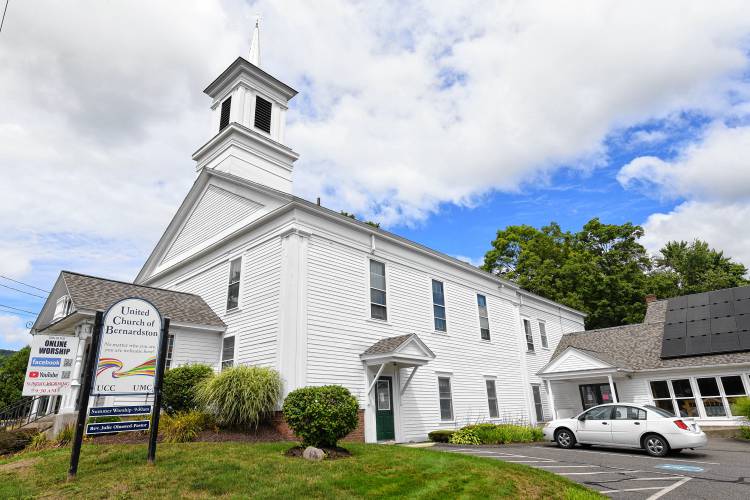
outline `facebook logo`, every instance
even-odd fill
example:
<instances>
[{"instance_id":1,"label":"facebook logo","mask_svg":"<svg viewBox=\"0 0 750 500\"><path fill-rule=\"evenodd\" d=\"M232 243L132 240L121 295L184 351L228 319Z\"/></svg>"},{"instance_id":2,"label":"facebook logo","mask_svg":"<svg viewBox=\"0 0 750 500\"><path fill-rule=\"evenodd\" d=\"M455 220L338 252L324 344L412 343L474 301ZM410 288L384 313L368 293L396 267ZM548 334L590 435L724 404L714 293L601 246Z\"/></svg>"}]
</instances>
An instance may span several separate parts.
<instances>
[{"instance_id":1,"label":"facebook logo","mask_svg":"<svg viewBox=\"0 0 750 500\"><path fill-rule=\"evenodd\" d=\"M33 357L31 361L31 366L36 367L60 367L61 363L61 359L59 358L37 357Z\"/></svg>"}]
</instances>

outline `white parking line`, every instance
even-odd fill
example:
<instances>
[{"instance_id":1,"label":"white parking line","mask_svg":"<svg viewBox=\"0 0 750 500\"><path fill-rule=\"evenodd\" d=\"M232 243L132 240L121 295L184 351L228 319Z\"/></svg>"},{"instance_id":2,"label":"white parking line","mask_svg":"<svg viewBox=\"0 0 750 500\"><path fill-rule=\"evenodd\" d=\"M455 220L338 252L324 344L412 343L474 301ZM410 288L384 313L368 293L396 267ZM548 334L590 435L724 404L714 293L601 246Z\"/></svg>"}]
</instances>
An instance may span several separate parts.
<instances>
[{"instance_id":1,"label":"white parking line","mask_svg":"<svg viewBox=\"0 0 750 500\"><path fill-rule=\"evenodd\" d=\"M565 475L585 475L606 474L631 474L633 473L644 472L640 470L615 470L613 471L606 471L584 472L559 472L556 474Z\"/></svg>"},{"instance_id":2,"label":"white parking line","mask_svg":"<svg viewBox=\"0 0 750 500\"><path fill-rule=\"evenodd\" d=\"M616 493L623 492L632 492L639 491L654 490L658 490L663 489L660 487L645 487L641 488L634 488L615 490L599 490L599 493L606 494Z\"/></svg>"},{"instance_id":3,"label":"white parking line","mask_svg":"<svg viewBox=\"0 0 750 500\"><path fill-rule=\"evenodd\" d=\"M647 500L656 500L661 497L672 491L689 481L692 477L685 477L679 481L657 493L649 497Z\"/></svg>"},{"instance_id":4,"label":"white parking line","mask_svg":"<svg viewBox=\"0 0 750 500\"><path fill-rule=\"evenodd\" d=\"M556 461L552 460L504 460L505 462L510 463L553 463Z\"/></svg>"},{"instance_id":5,"label":"white parking line","mask_svg":"<svg viewBox=\"0 0 750 500\"><path fill-rule=\"evenodd\" d=\"M645 459L658 460L670 462L685 462L701 464L716 465L720 465L720 463L699 461L687 459L666 458L652 457L644 455L629 455L621 453L589 450L569 449L566 450L558 449L558 451L586 453L591 453L601 455L610 455L622 457L626 457L631 456L638 459ZM551 450L556 448L547 448Z\"/></svg>"},{"instance_id":6,"label":"white parking line","mask_svg":"<svg viewBox=\"0 0 750 500\"><path fill-rule=\"evenodd\" d=\"M631 479L635 481L658 480L680 480L684 478L684 476L679 476L675 477L673 476L669 476L667 477L663 477L643 478L637 478Z\"/></svg>"},{"instance_id":7,"label":"white parking line","mask_svg":"<svg viewBox=\"0 0 750 500\"><path fill-rule=\"evenodd\" d=\"M598 468L601 466L595 465L542 465L538 466L535 467L539 468Z\"/></svg>"}]
</instances>

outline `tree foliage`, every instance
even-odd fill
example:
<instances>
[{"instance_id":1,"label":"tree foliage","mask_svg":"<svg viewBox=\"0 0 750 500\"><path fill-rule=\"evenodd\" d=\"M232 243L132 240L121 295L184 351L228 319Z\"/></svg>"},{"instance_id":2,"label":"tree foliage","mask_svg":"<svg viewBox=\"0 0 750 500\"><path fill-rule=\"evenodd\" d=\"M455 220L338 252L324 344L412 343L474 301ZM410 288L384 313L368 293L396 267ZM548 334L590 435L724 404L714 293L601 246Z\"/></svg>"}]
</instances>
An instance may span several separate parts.
<instances>
[{"instance_id":1,"label":"tree foliage","mask_svg":"<svg viewBox=\"0 0 750 500\"><path fill-rule=\"evenodd\" d=\"M0 368L0 409L12 404L21 399L21 396L30 350L28 346L20 350L5 358Z\"/></svg>"},{"instance_id":2,"label":"tree foliage","mask_svg":"<svg viewBox=\"0 0 750 500\"><path fill-rule=\"evenodd\" d=\"M193 365L186 365L170 369L165 372L162 389L163 393L162 406L168 413L173 414L180 412L188 412L198 409L199 405L195 400L195 396L198 385L206 379L214 375L214 371L211 367L199 364Z\"/></svg>"},{"instance_id":3,"label":"tree foliage","mask_svg":"<svg viewBox=\"0 0 750 500\"><path fill-rule=\"evenodd\" d=\"M642 227L628 223L618 225L602 223L597 217L587 222L579 232L564 231L554 222L540 229L525 225L511 226L499 231L490 251L486 253L483 269L516 282L524 289L587 313L586 328L599 328L641 322L645 311L644 297L651 292L662 298L747 284L744 276L747 269L701 241L667 243L657 257L651 257L639 240L645 234Z\"/></svg>"}]
</instances>

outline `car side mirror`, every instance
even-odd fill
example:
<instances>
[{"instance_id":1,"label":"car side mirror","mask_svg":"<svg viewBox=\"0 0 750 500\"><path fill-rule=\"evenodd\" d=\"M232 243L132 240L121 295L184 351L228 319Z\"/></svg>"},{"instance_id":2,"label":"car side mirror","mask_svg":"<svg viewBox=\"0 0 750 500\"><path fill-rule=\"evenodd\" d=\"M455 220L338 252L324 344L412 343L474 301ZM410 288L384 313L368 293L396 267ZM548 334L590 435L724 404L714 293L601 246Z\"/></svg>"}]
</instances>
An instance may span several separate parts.
<instances>
[{"instance_id":1,"label":"car side mirror","mask_svg":"<svg viewBox=\"0 0 750 500\"><path fill-rule=\"evenodd\" d=\"M582 415L578 417L578 420L582 422L586 420L586 416L584 415Z\"/></svg>"}]
</instances>

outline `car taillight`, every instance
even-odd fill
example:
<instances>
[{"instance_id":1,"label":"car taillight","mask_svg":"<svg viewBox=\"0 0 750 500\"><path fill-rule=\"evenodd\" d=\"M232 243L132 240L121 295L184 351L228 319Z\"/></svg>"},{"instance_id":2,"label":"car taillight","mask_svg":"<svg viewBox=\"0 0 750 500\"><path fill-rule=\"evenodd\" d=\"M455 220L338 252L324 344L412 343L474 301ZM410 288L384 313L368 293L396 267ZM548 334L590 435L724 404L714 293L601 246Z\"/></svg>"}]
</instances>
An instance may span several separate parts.
<instances>
[{"instance_id":1,"label":"car taillight","mask_svg":"<svg viewBox=\"0 0 750 500\"><path fill-rule=\"evenodd\" d=\"M683 430L689 430L689 427L681 420L675 420L674 422L677 427Z\"/></svg>"}]
</instances>

